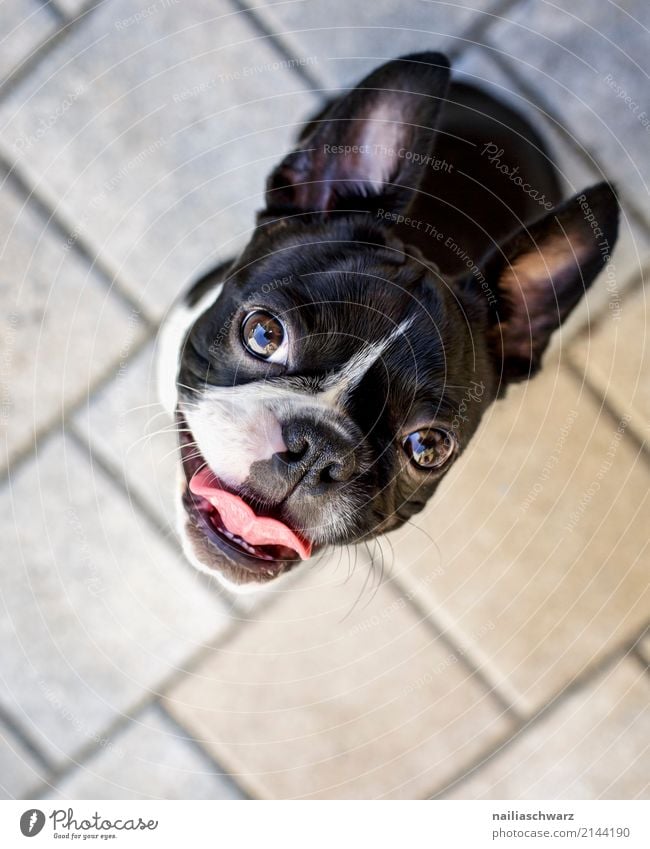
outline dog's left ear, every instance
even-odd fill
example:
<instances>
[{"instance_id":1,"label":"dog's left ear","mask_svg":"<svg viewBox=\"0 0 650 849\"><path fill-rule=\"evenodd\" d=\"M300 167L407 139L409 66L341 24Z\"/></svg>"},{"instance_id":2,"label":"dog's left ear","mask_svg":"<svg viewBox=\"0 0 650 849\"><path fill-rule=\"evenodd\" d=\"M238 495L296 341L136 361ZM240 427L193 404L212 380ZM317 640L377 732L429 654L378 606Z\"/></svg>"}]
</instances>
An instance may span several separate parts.
<instances>
[{"instance_id":1,"label":"dog's left ear","mask_svg":"<svg viewBox=\"0 0 650 849\"><path fill-rule=\"evenodd\" d=\"M523 228L492 253L483 265L484 278L489 288L492 317L488 337L502 384L527 379L536 373L551 336L577 304L610 257L618 235L619 205L613 188L608 183L601 183L570 199L530 226Z\"/></svg>"},{"instance_id":2,"label":"dog's left ear","mask_svg":"<svg viewBox=\"0 0 650 849\"><path fill-rule=\"evenodd\" d=\"M326 213L334 209L363 208L376 202L387 210L396 211L405 207L418 187L433 149L436 123L449 83L449 62L441 53L430 52L409 55L389 62L373 72L346 95L334 102L324 115L310 125L300 147L288 155L268 178L266 200L269 209Z\"/></svg>"}]
</instances>

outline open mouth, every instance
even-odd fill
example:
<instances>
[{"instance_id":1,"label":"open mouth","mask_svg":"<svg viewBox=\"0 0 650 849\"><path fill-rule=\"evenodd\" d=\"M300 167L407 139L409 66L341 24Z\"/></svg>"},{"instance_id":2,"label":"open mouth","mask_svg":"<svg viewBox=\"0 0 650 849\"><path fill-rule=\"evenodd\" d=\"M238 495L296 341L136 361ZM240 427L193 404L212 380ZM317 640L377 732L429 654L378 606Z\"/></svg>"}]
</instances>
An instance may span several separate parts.
<instances>
[{"instance_id":1,"label":"open mouth","mask_svg":"<svg viewBox=\"0 0 650 849\"><path fill-rule=\"evenodd\" d=\"M254 507L238 493L229 488L214 474L201 454L182 414L177 412L181 457L186 483L182 498L189 521L186 528L195 553L203 566L226 575L234 583L263 582L290 570L295 565L311 556L313 549L312 543L291 528L273 512Z\"/></svg>"}]
</instances>

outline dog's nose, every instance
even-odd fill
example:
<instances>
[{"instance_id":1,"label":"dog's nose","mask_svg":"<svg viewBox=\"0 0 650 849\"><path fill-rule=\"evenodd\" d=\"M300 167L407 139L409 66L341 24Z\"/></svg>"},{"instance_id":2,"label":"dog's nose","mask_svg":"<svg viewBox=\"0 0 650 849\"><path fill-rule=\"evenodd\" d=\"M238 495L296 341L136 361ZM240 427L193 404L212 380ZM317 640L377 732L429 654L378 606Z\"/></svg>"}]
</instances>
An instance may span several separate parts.
<instances>
[{"instance_id":1,"label":"dog's nose","mask_svg":"<svg viewBox=\"0 0 650 849\"><path fill-rule=\"evenodd\" d=\"M328 422L317 423L303 419L297 419L285 424L282 429L283 439L287 450L279 458L285 463L290 477L308 478L312 485L317 484L341 483L349 480L354 474L356 470L355 448L354 441Z\"/></svg>"}]
</instances>

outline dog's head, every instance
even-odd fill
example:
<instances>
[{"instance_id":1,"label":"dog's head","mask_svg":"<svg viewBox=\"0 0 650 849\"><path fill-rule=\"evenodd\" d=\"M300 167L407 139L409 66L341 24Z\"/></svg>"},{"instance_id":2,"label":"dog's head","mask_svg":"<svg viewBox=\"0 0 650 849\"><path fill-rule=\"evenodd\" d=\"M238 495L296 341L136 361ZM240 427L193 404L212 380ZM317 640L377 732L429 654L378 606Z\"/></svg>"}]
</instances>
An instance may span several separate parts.
<instances>
[{"instance_id":1,"label":"dog's head","mask_svg":"<svg viewBox=\"0 0 650 849\"><path fill-rule=\"evenodd\" d=\"M448 64L440 54L424 54L389 63L368 77L307 130L298 149L285 158L268 179L267 202L251 242L214 287L206 286L184 339L174 388L183 467L183 532L186 549L195 563L234 585L258 585L280 575L328 544L355 543L395 528L420 511L474 433L485 410L509 382L526 379L536 372L548 341L602 267L616 238L617 204L610 187L602 184L576 197L511 238L481 261L483 285L478 286L475 273L452 281L393 233L392 221L407 208L418 188L422 159L434 149L436 119L448 85Z\"/></svg>"}]
</instances>

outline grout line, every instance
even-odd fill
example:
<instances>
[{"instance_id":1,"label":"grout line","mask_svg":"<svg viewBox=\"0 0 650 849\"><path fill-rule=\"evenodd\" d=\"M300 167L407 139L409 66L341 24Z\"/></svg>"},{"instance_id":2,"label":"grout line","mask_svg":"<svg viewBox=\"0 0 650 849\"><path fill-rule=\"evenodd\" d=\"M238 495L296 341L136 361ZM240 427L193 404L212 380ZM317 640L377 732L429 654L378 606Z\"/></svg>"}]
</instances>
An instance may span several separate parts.
<instances>
[{"instance_id":1,"label":"grout line","mask_svg":"<svg viewBox=\"0 0 650 849\"><path fill-rule=\"evenodd\" d=\"M650 675L650 663L642 654L636 646L635 646L631 653L644 670L645 670L646 674Z\"/></svg>"},{"instance_id":2,"label":"grout line","mask_svg":"<svg viewBox=\"0 0 650 849\"><path fill-rule=\"evenodd\" d=\"M458 39L464 42L471 42L471 47L476 47L476 42L480 39L513 7L520 3L520 0L502 0L496 3L491 9L486 10L484 14L478 16L477 24L469 26L458 34ZM464 44L460 47L456 47L456 42L452 42L452 46L447 49L451 59L454 60L458 59L461 54L471 48Z\"/></svg>"},{"instance_id":3,"label":"grout line","mask_svg":"<svg viewBox=\"0 0 650 849\"><path fill-rule=\"evenodd\" d=\"M618 292L621 302L628 301L644 291L646 281L650 279L650 265L644 256L638 266L635 265L632 273L623 272L624 278L623 286L618 288ZM587 338L595 332L606 327L606 321L611 318L606 308L601 307L596 309L585 319L586 323L579 327L567 337L566 347L573 345L576 340Z\"/></svg>"},{"instance_id":4,"label":"grout line","mask_svg":"<svg viewBox=\"0 0 650 849\"><path fill-rule=\"evenodd\" d=\"M45 753L41 748L21 726L5 708L0 706L0 721L7 729L11 734L34 759L43 768L49 772L54 768L53 764Z\"/></svg>"},{"instance_id":5,"label":"grout line","mask_svg":"<svg viewBox=\"0 0 650 849\"><path fill-rule=\"evenodd\" d=\"M93 10L94 6L84 9L75 17L70 19L52 2L46 3L41 0L41 5L47 5L58 22L59 28L37 46L31 54L20 62L17 67L13 68L4 81L0 83L0 100L8 96L36 70L40 63L64 41L67 37L85 18L87 14Z\"/></svg>"},{"instance_id":6,"label":"grout line","mask_svg":"<svg viewBox=\"0 0 650 849\"><path fill-rule=\"evenodd\" d=\"M203 758L208 760L215 769L218 776L225 780L226 784L232 785L237 792L243 799L248 800L252 798L239 784L233 775L229 772L214 758L212 754L199 743L193 736L164 706L160 700L154 703L154 709L167 722L173 725L182 735L182 740L198 753Z\"/></svg>"},{"instance_id":7,"label":"grout line","mask_svg":"<svg viewBox=\"0 0 650 849\"><path fill-rule=\"evenodd\" d=\"M592 399L597 402L600 408L615 426L620 426L625 410L616 410L608 396L603 396L598 389L590 380L588 367L582 367L573 362L572 358L567 357L563 364L573 377L585 390ZM637 448L643 462L650 465L650 443L639 434L634 427L628 423L623 438L634 444Z\"/></svg>"},{"instance_id":8,"label":"grout line","mask_svg":"<svg viewBox=\"0 0 650 849\"><path fill-rule=\"evenodd\" d=\"M75 422L71 421L65 426L65 435L86 455L92 468L98 468L119 492L145 519L154 531L168 541L171 526L163 521L146 503L137 492L130 489L117 467L99 454L92 443L87 437L84 432L79 429ZM176 553L181 553L180 544L169 543Z\"/></svg>"},{"instance_id":9,"label":"grout line","mask_svg":"<svg viewBox=\"0 0 650 849\"><path fill-rule=\"evenodd\" d=\"M40 2L48 2L57 9L62 18L71 23L74 22L83 17L95 8L105 4L106 0L85 0L81 4L79 9L75 12L66 12L58 0L40 0Z\"/></svg>"},{"instance_id":10,"label":"grout line","mask_svg":"<svg viewBox=\"0 0 650 849\"><path fill-rule=\"evenodd\" d=\"M247 5L246 0L229 0L234 7L246 15L252 26L263 36L268 38L270 43L283 58L292 61L301 58L298 52L301 46L298 38L273 29L272 20L267 22L266 15L260 13L258 8ZM474 42L485 34L509 9L517 4L521 0L503 0L495 3L494 7L478 17L478 22L459 32L458 40ZM298 64L292 68L309 88L324 102L329 98L323 92L332 90L332 84L316 72L312 74L308 69ZM459 47L453 42L445 46L445 51L453 61L462 53L468 49L466 45Z\"/></svg>"},{"instance_id":11,"label":"grout line","mask_svg":"<svg viewBox=\"0 0 650 849\"><path fill-rule=\"evenodd\" d=\"M224 608L224 612L236 623L242 624L250 621L252 612L256 615L274 604L276 600L273 594L256 604L250 612L237 596L228 594L208 575L197 570L188 563L172 524L162 520L138 494L130 489L119 469L110 459L105 459L75 422L65 420L64 425L64 434L86 455L91 466L99 469L112 486L142 515L155 533L159 534L164 544L173 550L182 562L211 595L217 596ZM52 433L43 434L43 440L50 438Z\"/></svg>"},{"instance_id":12,"label":"grout line","mask_svg":"<svg viewBox=\"0 0 650 849\"><path fill-rule=\"evenodd\" d=\"M100 251L95 251L91 243L72 223L67 221L66 215L59 210L52 209L49 203L37 186L32 186L29 177L23 173L19 164L10 160L5 152L0 151L0 167L6 170L8 180L19 193L26 197L26 201L42 216L46 217L46 225L53 225L54 231L68 243L73 239L72 250L89 264L89 272L94 272L109 293L113 296L127 309L138 314L143 324L152 330L156 327L156 322L148 314L143 304L135 299L119 282L119 272L112 267L112 263L101 255Z\"/></svg>"},{"instance_id":13,"label":"grout line","mask_svg":"<svg viewBox=\"0 0 650 849\"><path fill-rule=\"evenodd\" d=\"M231 639L241 624L235 620L235 625L229 622L223 631L217 634L210 644L206 643L179 663L179 667L164 675L139 698L135 698L130 707L101 729L101 736L109 740L120 734L129 725L130 721L148 708L154 706L169 690L195 670L215 649L220 648ZM34 791L34 796L41 796L56 783L67 777L89 760L103 748L100 742L91 740L71 754L67 756L67 761L63 765L53 767L46 781L39 783Z\"/></svg>"},{"instance_id":14,"label":"grout line","mask_svg":"<svg viewBox=\"0 0 650 849\"><path fill-rule=\"evenodd\" d=\"M635 658L641 665L648 675L650 675L650 659L643 654L639 648L639 644L645 639L650 637L650 623L647 628L642 631L633 645L631 651Z\"/></svg>"},{"instance_id":15,"label":"grout line","mask_svg":"<svg viewBox=\"0 0 650 849\"><path fill-rule=\"evenodd\" d=\"M191 567L186 558L172 523L163 521L134 490L130 489L118 466L103 457L96 449L93 444L72 420L66 425L65 434L87 457L92 469L99 469L112 486L117 490L120 497L125 500L141 515L164 544L171 549L206 591L218 598L224 609L224 614L236 621L246 621L236 597L230 597L218 591L218 587L210 576Z\"/></svg>"},{"instance_id":16,"label":"grout line","mask_svg":"<svg viewBox=\"0 0 650 849\"><path fill-rule=\"evenodd\" d=\"M230 0L232 6L244 15L246 19L259 34L268 40L269 45L284 59L292 63L289 68L299 76L308 89L319 95L322 101L326 99L323 93L323 88L328 88L318 75L310 72L307 67L295 61L301 57L294 51L300 47L296 40L295 46L282 34L272 29L258 10L248 6L243 0Z\"/></svg>"},{"instance_id":17,"label":"grout line","mask_svg":"<svg viewBox=\"0 0 650 849\"><path fill-rule=\"evenodd\" d=\"M58 24L60 26L66 22L67 18L65 14L58 4L57 0L35 0L42 8L46 9L55 17ZM46 43L47 39L36 48L37 52Z\"/></svg>"},{"instance_id":18,"label":"grout line","mask_svg":"<svg viewBox=\"0 0 650 849\"><path fill-rule=\"evenodd\" d=\"M118 363L117 358L116 361L108 365L104 372L100 374L81 397L73 401L63 410L56 414L52 421L44 425L41 429L36 431L32 441L13 455L6 467L0 471L0 487L4 484L13 474L34 457L36 449L55 434L60 432L68 427L72 418L86 406L90 400L109 385L115 378L115 368ZM151 341L154 337L154 333L145 333L142 339L133 344L128 362L132 361Z\"/></svg>"},{"instance_id":19,"label":"grout line","mask_svg":"<svg viewBox=\"0 0 650 849\"><path fill-rule=\"evenodd\" d=\"M637 635L622 646L618 646L602 656L569 682L530 717L522 721L520 725L493 745L475 760L474 764L459 771L440 788L426 798L437 799L444 799L447 793L457 785L461 785L476 773L480 771L518 741L524 734L561 708L571 696L587 688L606 672L626 657L637 654L635 646L648 630L650 624L645 624Z\"/></svg>"},{"instance_id":20,"label":"grout line","mask_svg":"<svg viewBox=\"0 0 650 849\"><path fill-rule=\"evenodd\" d=\"M489 677L483 672L482 668L474 664L467 654L455 642L449 631L442 628L437 622L435 618L418 596L407 587L398 576L391 576L390 580L402 594L423 623L445 647L449 649L470 674L470 677L477 681L497 703L502 713L516 723L524 721L523 717L501 692L498 686L490 681Z\"/></svg>"},{"instance_id":21,"label":"grout line","mask_svg":"<svg viewBox=\"0 0 650 849\"><path fill-rule=\"evenodd\" d=\"M218 598L224 609L224 613L236 622L248 622L247 611L242 605L237 596L226 594L211 576L197 570L189 564L183 550L172 522L167 522L156 514L140 495L129 487L119 467L109 459L105 459L74 421L69 421L65 427L65 435L85 454L92 469L97 468L118 492L145 520L165 545L172 550L194 578L213 596Z\"/></svg>"},{"instance_id":22,"label":"grout line","mask_svg":"<svg viewBox=\"0 0 650 849\"><path fill-rule=\"evenodd\" d=\"M234 625L229 623L224 630L218 634L210 644L206 643L179 663L183 665L183 669L177 668L164 676L154 685L156 689L150 688L144 691L144 696L135 699L127 711L117 715L115 719L101 729L101 735L108 739L120 734L128 725L130 721L148 708L154 706L165 693L197 668L210 652L228 642L238 628L239 622ZM103 748L101 743L91 740L67 757L69 761L60 766L54 766L45 785L40 784L38 793L42 793L55 782L59 781L72 773Z\"/></svg>"}]
</instances>

